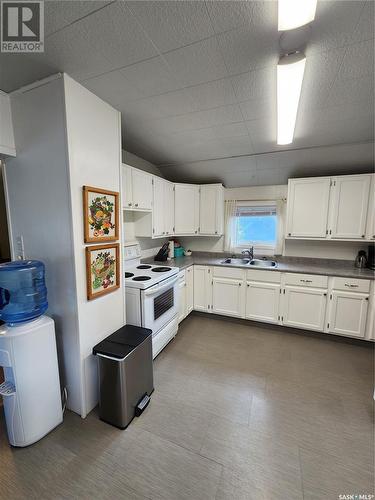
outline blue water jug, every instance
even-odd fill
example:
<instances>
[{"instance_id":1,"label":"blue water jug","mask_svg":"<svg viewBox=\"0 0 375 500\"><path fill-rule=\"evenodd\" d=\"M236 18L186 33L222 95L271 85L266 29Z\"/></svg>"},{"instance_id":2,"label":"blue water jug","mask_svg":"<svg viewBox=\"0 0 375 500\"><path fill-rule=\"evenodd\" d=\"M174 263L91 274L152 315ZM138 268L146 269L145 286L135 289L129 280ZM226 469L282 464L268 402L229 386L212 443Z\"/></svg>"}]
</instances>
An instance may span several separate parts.
<instances>
[{"instance_id":1,"label":"blue water jug","mask_svg":"<svg viewBox=\"0 0 375 500\"><path fill-rule=\"evenodd\" d=\"M0 319L9 324L15 324L31 320L40 316L46 311L48 306L47 297L47 289L45 285L45 267L42 262L34 260L26 260L22 261L16 261L0 264Z\"/></svg>"}]
</instances>

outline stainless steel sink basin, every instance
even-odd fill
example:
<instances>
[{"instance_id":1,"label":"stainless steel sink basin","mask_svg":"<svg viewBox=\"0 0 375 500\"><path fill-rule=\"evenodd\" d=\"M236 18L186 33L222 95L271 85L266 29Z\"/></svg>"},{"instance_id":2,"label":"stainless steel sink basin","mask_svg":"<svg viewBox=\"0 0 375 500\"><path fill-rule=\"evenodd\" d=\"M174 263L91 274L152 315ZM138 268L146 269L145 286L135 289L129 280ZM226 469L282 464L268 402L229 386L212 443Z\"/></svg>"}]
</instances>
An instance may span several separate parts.
<instances>
[{"instance_id":1,"label":"stainless steel sink basin","mask_svg":"<svg viewBox=\"0 0 375 500\"><path fill-rule=\"evenodd\" d=\"M275 261L259 259L252 259L249 264L250 265L256 267L265 267L267 268L272 267L276 267L277 265L277 263Z\"/></svg>"},{"instance_id":2,"label":"stainless steel sink basin","mask_svg":"<svg viewBox=\"0 0 375 500\"><path fill-rule=\"evenodd\" d=\"M223 264L244 265L249 265L250 261L250 259L242 258L227 258L223 260L220 262Z\"/></svg>"}]
</instances>

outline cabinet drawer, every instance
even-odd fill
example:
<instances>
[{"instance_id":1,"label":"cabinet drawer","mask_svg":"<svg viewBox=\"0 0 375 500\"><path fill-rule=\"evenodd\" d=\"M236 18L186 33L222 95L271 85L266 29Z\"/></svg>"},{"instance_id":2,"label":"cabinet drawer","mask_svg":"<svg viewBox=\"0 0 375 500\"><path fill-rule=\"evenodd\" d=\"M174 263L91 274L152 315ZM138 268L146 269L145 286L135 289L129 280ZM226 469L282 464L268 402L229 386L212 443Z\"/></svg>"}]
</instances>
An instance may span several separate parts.
<instances>
[{"instance_id":1,"label":"cabinet drawer","mask_svg":"<svg viewBox=\"0 0 375 500\"><path fill-rule=\"evenodd\" d=\"M285 273L285 285L298 285L306 287L327 288L328 284L328 277L319 275L300 274L296 273Z\"/></svg>"},{"instance_id":2,"label":"cabinet drawer","mask_svg":"<svg viewBox=\"0 0 375 500\"><path fill-rule=\"evenodd\" d=\"M349 278L335 277L333 280L332 288L338 290L352 291L359 292L368 293L370 289L370 280Z\"/></svg>"},{"instance_id":3,"label":"cabinet drawer","mask_svg":"<svg viewBox=\"0 0 375 500\"><path fill-rule=\"evenodd\" d=\"M281 272L274 271L254 270L247 270L247 272L246 277L247 281L255 281L273 283L280 283L281 281Z\"/></svg>"},{"instance_id":4,"label":"cabinet drawer","mask_svg":"<svg viewBox=\"0 0 375 500\"><path fill-rule=\"evenodd\" d=\"M244 280L245 276L245 270L238 268L218 267L214 267L213 270L213 276L216 277L227 278L231 279Z\"/></svg>"}]
</instances>

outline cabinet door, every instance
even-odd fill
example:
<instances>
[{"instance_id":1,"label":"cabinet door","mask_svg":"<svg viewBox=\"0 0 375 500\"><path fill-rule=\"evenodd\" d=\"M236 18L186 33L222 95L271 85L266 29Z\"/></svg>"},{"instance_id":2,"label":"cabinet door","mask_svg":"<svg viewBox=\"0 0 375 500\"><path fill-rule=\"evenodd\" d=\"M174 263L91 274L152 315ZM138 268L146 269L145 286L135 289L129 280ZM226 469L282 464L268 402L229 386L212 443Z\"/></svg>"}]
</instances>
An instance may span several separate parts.
<instances>
[{"instance_id":1,"label":"cabinet door","mask_svg":"<svg viewBox=\"0 0 375 500\"><path fill-rule=\"evenodd\" d=\"M185 318L186 314L186 283L187 282L183 281L179 283L178 288L178 298L179 302L178 313L178 321L179 323Z\"/></svg>"},{"instance_id":2,"label":"cabinet door","mask_svg":"<svg viewBox=\"0 0 375 500\"><path fill-rule=\"evenodd\" d=\"M133 203L132 180L132 169L130 166L123 164L122 167L122 206L125 208L132 208Z\"/></svg>"},{"instance_id":3,"label":"cabinet door","mask_svg":"<svg viewBox=\"0 0 375 500\"><path fill-rule=\"evenodd\" d=\"M326 291L322 289L307 288L290 286L286 286L283 293L282 320L284 325L312 330L324 331L324 325L327 297Z\"/></svg>"},{"instance_id":4,"label":"cabinet door","mask_svg":"<svg viewBox=\"0 0 375 500\"><path fill-rule=\"evenodd\" d=\"M186 315L191 314L189 313L193 310L194 302L194 289L193 287L194 285L193 266L190 267L185 270L186 293Z\"/></svg>"},{"instance_id":5,"label":"cabinet door","mask_svg":"<svg viewBox=\"0 0 375 500\"><path fill-rule=\"evenodd\" d=\"M245 317L249 319L271 323L278 323L279 313L280 289L280 284L257 282L247 282L246 291Z\"/></svg>"},{"instance_id":6,"label":"cabinet door","mask_svg":"<svg viewBox=\"0 0 375 500\"><path fill-rule=\"evenodd\" d=\"M175 235L187 235L198 234L199 220L199 186L186 184L175 184Z\"/></svg>"},{"instance_id":7,"label":"cabinet door","mask_svg":"<svg viewBox=\"0 0 375 500\"><path fill-rule=\"evenodd\" d=\"M327 327L329 332L352 337L364 337L365 332L368 304L368 295L366 294L340 291L333 290L330 296L330 306L328 318L328 323Z\"/></svg>"},{"instance_id":8,"label":"cabinet door","mask_svg":"<svg viewBox=\"0 0 375 500\"><path fill-rule=\"evenodd\" d=\"M244 292L245 288L243 282L241 281L223 278L214 278L212 285L212 312L229 316L242 317L244 316Z\"/></svg>"},{"instance_id":9,"label":"cabinet door","mask_svg":"<svg viewBox=\"0 0 375 500\"><path fill-rule=\"evenodd\" d=\"M151 210L152 208L153 191L152 186L152 175L144 172L137 169L132 169L132 177L133 199L133 205L135 209Z\"/></svg>"},{"instance_id":10,"label":"cabinet door","mask_svg":"<svg viewBox=\"0 0 375 500\"><path fill-rule=\"evenodd\" d=\"M329 205L330 187L330 177L322 178L296 179L289 180L287 207L287 226L286 237L312 238L326 238Z\"/></svg>"},{"instance_id":11,"label":"cabinet door","mask_svg":"<svg viewBox=\"0 0 375 500\"><path fill-rule=\"evenodd\" d=\"M0 90L0 154L8 155L12 156L16 156L16 153L14 139L13 127L10 98L9 95L4 93Z\"/></svg>"},{"instance_id":12,"label":"cabinet door","mask_svg":"<svg viewBox=\"0 0 375 500\"><path fill-rule=\"evenodd\" d=\"M212 300L211 270L209 267L205 266L194 265L194 278L193 282L194 298L194 310L206 312L210 312Z\"/></svg>"},{"instance_id":13,"label":"cabinet door","mask_svg":"<svg viewBox=\"0 0 375 500\"><path fill-rule=\"evenodd\" d=\"M200 234L209 235L221 235L223 230L222 218L223 212L223 205L222 186L218 185L200 185L200 217L199 230Z\"/></svg>"},{"instance_id":14,"label":"cabinet door","mask_svg":"<svg viewBox=\"0 0 375 500\"><path fill-rule=\"evenodd\" d=\"M165 196L164 189L164 181L160 178L154 176L153 185L153 209L152 213L153 225L153 237L161 237L165 234L164 223L164 200Z\"/></svg>"},{"instance_id":15,"label":"cabinet door","mask_svg":"<svg viewBox=\"0 0 375 500\"><path fill-rule=\"evenodd\" d=\"M174 235L174 186L172 183L164 181L164 229L166 235Z\"/></svg>"},{"instance_id":16,"label":"cabinet door","mask_svg":"<svg viewBox=\"0 0 375 500\"><path fill-rule=\"evenodd\" d=\"M368 211L367 218L366 239L371 240L375 240L375 174L372 174L372 179L370 185L370 191Z\"/></svg>"},{"instance_id":17,"label":"cabinet door","mask_svg":"<svg viewBox=\"0 0 375 500\"><path fill-rule=\"evenodd\" d=\"M365 238L366 234L366 223L371 175L359 175L357 176L343 176L332 178L333 183L331 192L330 221L329 237L333 238L342 239L358 239Z\"/></svg>"}]
</instances>

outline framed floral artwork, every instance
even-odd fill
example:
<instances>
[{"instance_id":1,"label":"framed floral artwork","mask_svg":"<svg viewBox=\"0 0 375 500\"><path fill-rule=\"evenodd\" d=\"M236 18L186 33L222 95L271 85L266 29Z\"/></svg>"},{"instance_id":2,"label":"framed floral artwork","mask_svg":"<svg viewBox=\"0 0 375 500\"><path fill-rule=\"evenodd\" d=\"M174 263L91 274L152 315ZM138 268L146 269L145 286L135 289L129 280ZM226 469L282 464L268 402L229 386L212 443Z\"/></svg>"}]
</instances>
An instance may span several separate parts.
<instances>
[{"instance_id":1,"label":"framed floral artwork","mask_svg":"<svg viewBox=\"0 0 375 500\"><path fill-rule=\"evenodd\" d=\"M119 257L119 243L114 244L98 245L86 247L86 262L87 296L88 300L107 294L119 288L120 284Z\"/></svg>"},{"instance_id":2,"label":"framed floral artwork","mask_svg":"<svg viewBox=\"0 0 375 500\"><path fill-rule=\"evenodd\" d=\"M87 186L83 186L83 199L84 221L84 239L85 243L115 241L119 239L119 217L118 213L119 205L118 201L119 197L119 193L115 192Z\"/></svg>"}]
</instances>

